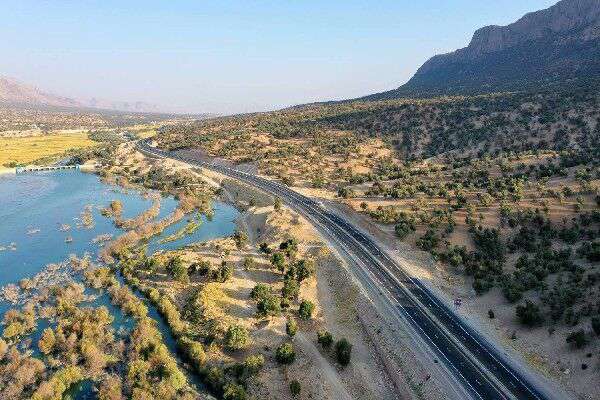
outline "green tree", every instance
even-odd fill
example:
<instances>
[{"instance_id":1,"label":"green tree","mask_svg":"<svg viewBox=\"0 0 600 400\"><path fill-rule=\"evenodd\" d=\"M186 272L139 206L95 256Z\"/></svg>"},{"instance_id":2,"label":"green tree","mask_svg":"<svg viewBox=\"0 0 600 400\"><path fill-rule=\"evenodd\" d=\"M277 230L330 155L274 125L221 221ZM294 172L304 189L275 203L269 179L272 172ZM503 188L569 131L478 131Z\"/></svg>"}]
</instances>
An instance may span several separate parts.
<instances>
[{"instance_id":1,"label":"green tree","mask_svg":"<svg viewBox=\"0 0 600 400\"><path fill-rule=\"evenodd\" d=\"M336 357L339 363L343 366L345 366L349 364L351 357L352 346L347 339L343 338L336 342L335 349Z\"/></svg>"},{"instance_id":2,"label":"green tree","mask_svg":"<svg viewBox=\"0 0 600 400\"><path fill-rule=\"evenodd\" d=\"M189 283L189 278L187 269L184 265L183 262L179 256L171 258L167 264L167 270L171 275L174 279L182 283Z\"/></svg>"},{"instance_id":3,"label":"green tree","mask_svg":"<svg viewBox=\"0 0 600 400\"><path fill-rule=\"evenodd\" d=\"M293 397L297 397L301 392L301 386L300 382L294 379L290 383L290 391Z\"/></svg>"},{"instance_id":4,"label":"green tree","mask_svg":"<svg viewBox=\"0 0 600 400\"><path fill-rule=\"evenodd\" d=\"M248 347L250 340L249 334L247 329L240 325L233 325L228 328L225 337L225 343L227 348L233 351L236 351L244 349Z\"/></svg>"},{"instance_id":5,"label":"green tree","mask_svg":"<svg viewBox=\"0 0 600 400\"><path fill-rule=\"evenodd\" d=\"M285 259L284 255L280 252L276 252L271 255L270 261L273 266L280 272L283 273L285 270Z\"/></svg>"},{"instance_id":6,"label":"green tree","mask_svg":"<svg viewBox=\"0 0 600 400\"><path fill-rule=\"evenodd\" d=\"M316 270L314 261L310 260L306 260L302 259L296 263L296 275L298 282L302 282L303 280L307 279L315 274L315 270Z\"/></svg>"},{"instance_id":7,"label":"green tree","mask_svg":"<svg viewBox=\"0 0 600 400\"><path fill-rule=\"evenodd\" d=\"M283 298L290 300L296 299L299 294L300 285L299 284L297 280L293 278L288 278L284 280L284 284L282 288L282 294Z\"/></svg>"},{"instance_id":8,"label":"green tree","mask_svg":"<svg viewBox=\"0 0 600 400\"><path fill-rule=\"evenodd\" d=\"M587 340L584 329L578 329L580 330L570 333L566 338L566 342L571 344L574 346L578 349L582 348L587 344Z\"/></svg>"},{"instance_id":9,"label":"green tree","mask_svg":"<svg viewBox=\"0 0 600 400\"><path fill-rule=\"evenodd\" d=\"M537 305L529 300L526 300L525 305L518 305L516 308L516 315L521 324L531 327L539 325L543 322L543 317L539 308Z\"/></svg>"},{"instance_id":10,"label":"green tree","mask_svg":"<svg viewBox=\"0 0 600 400\"><path fill-rule=\"evenodd\" d=\"M248 397L244 388L240 385L232 383L228 383L224 388L223 395L223 400L246 400Z\"/></svg>"},{"instance_id":11,"label":"green tree","mask_svg":"<svg viewBox=\"0 0 600 400\"><path fill-rule=\"evenodd\" d=\"M298 330L298 325L295 319L291 317L287 319L286 326L286 332L288 336L293 337L295 336Z\"/></svg>"},{"instance_id":12,"label":"green tree","mask_svg":"<svg viewBox=\"0 0 600 400\"><path fill-rule=\"evenodd\" d=\"M276 350L276 359L279 363L284 364L292 364L295 359L296 354L292 344L287 342L278 347Z\"/></svg>"},{"instance_id":13,"label":"green tree","mask_svg":"<svg viewBox=\"0 0 600 400\"><path fill-rule=\"evenodd\" d=\"M328 348L332 345L333 341L333 337L331 333L325 330L321 330L317 332L317 340L320 345L324 348Z\"/></svg>"},{"instance_id":14,"label":"green tree","mask_svg":"<svg viewBox=\"0 0 600 400\"><path fill-rule=\"evenodd\" d=\"M311 318L315 308L315 305L311 302L307 300L303 300L300 304L298 314L299 312L299 317L304 320L308 320Z\"/></svg>"}]
</instances>

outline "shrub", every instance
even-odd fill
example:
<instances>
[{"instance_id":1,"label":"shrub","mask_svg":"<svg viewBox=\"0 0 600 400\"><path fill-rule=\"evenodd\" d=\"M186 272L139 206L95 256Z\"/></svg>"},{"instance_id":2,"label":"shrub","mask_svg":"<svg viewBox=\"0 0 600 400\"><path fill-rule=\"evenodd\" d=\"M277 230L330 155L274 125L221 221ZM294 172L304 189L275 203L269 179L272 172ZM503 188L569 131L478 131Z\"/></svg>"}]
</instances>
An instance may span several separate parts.
<instances>
[{"instance_id":1,"label":"shrub","mask_svg":"<svg viewBox=\"0 0 600 400\"><path fill-rule=\"evenodd\" d=\"M349 364L351 358L351 354L352 346L347 339L343 338L336 342L335 349L336 357L338 362L343 366L345 366Z\"/></svg>"},{"instance_id":2,"label":"shrub","mask_svg":"<svg viewBox=\"0 0 600 400\"><path fill-rule=\"evenodd\" d=\"M571 344L573 345L578 349L582 348L583 347L587 344L587 339L585 333L583 329L570 333L566 338L566 342Z\"/></svg>"},{"instance_id":3,"label":"shrub","mask_svg":"<svg viewBox=\"0 0 600 400\"><path fill-rule=\"evenodd\" d=\"M272 295L272 290L270 286L262 283L258 283L252 290L250 296L253 300L257 300L263 299Z\"/></svg>"},{"instance_id":4,"label":"shrub","mask_svg":"<svg viewBox=\"0 0 600 400\"><path fill-rule=\"evenodd\" d=\"M226 261L222 261L221 266L216 270L212 271L211 278L218 282L224 283L232 277L233 273L232 267L228 265Z\"/></svg>"},{"instance_id":5,"label":"shrub","mask_svg":"<svg viewBox=\"0 0 600 400\"><path fill-rule=\"evenodd\" d=\"M291 381L289 387L290 387L290 391L293 397L295 397L299 395L301 391L301 384L295 379Z\"/></svg>"},{"instance_id":6,"label":"shrub","mask_svg":"<svg viewBox=\"0 0 600 400\"><path fill-rule=\"evenodd\" d=\"M298 314L299 312L299 317L304 320L308 320L311 318L315 308L315 305L311 302L307 300L303 300L300 304Z\"/></svg>"},{"instance_id":7,"label":"shrub","mask_svg":"<svg viewBox=\"0 0 600 400\"><path fill-rule=\"evenodd\" d=\"M284 280L284 284L282 288L282 294L283 298L291 300L298 298L300 286L297 280L293 278L288 278Z\"/></svg>"},{"instance_id":8,"label":"shrub","mask_svg":"<svg viewBox=\"0 0 600 400\"><path fill-rule=\"evenodd\" d=\"M333 341L333 338L331 333L327 331L323 330L321 330L317 332L317 342L321 344L323 348L328 348L332 345Z\"/></svg>"},{"instance_id":9,"label":"shrub","mask_svg":"<svg viewBox=\"0 0 600 400\"><path fill-rule=\"evenodd\" d=\"M526 300L525 305L518 305L516 308L516 315L521 324L531 327L539 325L543 322L543 317L540 310L538 306L529 300Z\"/></svg>"},{"instance_id":10,"label":"shrub","mask_svg":"<svg viewBox=\"0 0 600 400\"><path fill-rule=\"evenodd\" d=\"M270 259L271 264L280 272L283 273L285 270L285 258L282 252L275 252L277 253L273 253Z\"/></svg>"},{"instance_id":11,"label":"shrub","mask_svg":"<svg viewBox=\"0 0 600 400\"><path fill-rule=\"evenodd\" d=\"M292 318L288 318L287 322L286 323L286 332L288 336L293 337L297 333L298 327L296 320Z\"/></svg>"},{"instance_id":12,"label":"shrub","mask_svg":"<svg viewBox=\"0 0 600 400\"><path fill-rule=\"evenodd\" d=\"M428 251L434 250L438 246L439 242L439 238L436 232L432 229L428 229L422 237L417 240L416 244L421 250Z\"/></svg>"},{"instance_id":13,"label":"shrub","mask_svg":"<svg viewBox=\"0 0 600 400\"><path fill-rule=\"evenodd\" d=\"M284 364L292 364L295 359L296 355L292 343L286 342L278 347L276 351L276 359L279 363Z\"/></svg>"},{"instance_id":14,"label":"shrub","mask_svg":"<svg viewBox=\"0 0 600 400\"><path fill-rule=\"evenodd\" d=\"M168 261L166 268L173 278L178 281L184 283L189 283L189 278L187 268L183 264L181 258L177 257L173 257Z\"/></svg>"},{"instance_id":15,"label":"shrub","mask_svg":"<svg viewBox=\"0 0 600 400\"><path fill-rule=\"evenodd\" d=\"M56 342L56 338L54 332L51 328L45 328L41 337L38 343L38 347L41 353L46 355L50 354L53 350Z\"/></svg>"},{"instance_id":16,"label":"shrub","mask_svg":"<svg viewBox=\"0 0 600 400\"><path fill-rule=\"evenodd\" d=\"M246 232L240 230L236 230L233 236L233 238L235 242L238 249L240 249L246 244L248 240L248 236Z\"/></svg>"},{"instance_id":17,"label":"shrub","mask_svg":"<svg viewBox=\"0 0 600 400\"><path fill-rule=\"evenodd\" d=\"M394 230L396 235L399 239L403 239L407 236L415 231L416 229L415 225L412 222L405 220L399 222L395 225Z\"/></svg>"},{"instance_id":18,"label":"shrub","mask_svg":"<svg viewBox=\"0 0 600 400\"><path fill-rule=\"evenodd\" d=\"M310 260L301 260L296 263L296 277L299 283L306 279L314 275L315 273L315 265L314 261Z\"/></svg>"},{"instance_id":19,"label":"shrub","mask_svg":"<svg viewBox=\"0 0 600 400\"><path fill-rule=\"evenodd\" d=\"M254 258L250 257L245 257L243 262L243 266L245 270L248 270L255 267L256 266L256 262Z\"/></svg>"},{"instance_id":20,"label":"shrub","mask_svg":"<svg viewBox=\"0 0 600 400\"><path fill-rule=\"evenodd\" d=\"M190 339L186 337L183 337L178 340L178 345L188 359L197 371L200 371L206 362L206 356L203 345L199 342Z\"/></svg>"},{"instance_id":21,"label":"shrub","mask_svg":"<svg viewBox=\"0 0 600 400\"><path fill-rule=\"evenodd\" d=\"M242 386L233 383L229 383L224 387L223 398L225 400L244 400L248 398L245 390Z\"/></svg>"},{"instance_id":22,"label":"shrub","mask_svg":"<svg viewBox=\"0 0 600 400\"><path fill-rule=\"evenodd\" d=\"M244 366L246 369L250 374L254 374L258 372L259 370L263 368L265 361L264 357L263 356L259 354L260 355L253 355L246 357L245 361L244 362Z\"/></svg>"},{"instance_id":23,"label":"shrub","mask_svg":"<svg viewBox=\"0 0 600 400\"><path fill-rule=\"evenodd\" d=\"M250 340L248 330L244 327L240 325L234 325L229 327L226 333L225 338L226 347L231 350L234 351L240 350L246 348L249 344Z\"/></svg>"},{"instance_id":24,"label":"shrub","mask_svg":"<svg viewBox=\"0 0 600 400\"><path fill-rule=\"evenodd\" d=\"M281 311L281 302L278 296L270 295L260 299L257 304L257 311L258 315L263 316L274 316L278 315Z\"/></svg>"},{"instance_id":25,"label":"shrub","mask_svg":"<svg viewBox=\"0 0 600 400\"><path fill-rule=\"evenodd\" d=\"M600 335L600 317L593 317L591 320L592 328L594 332L596 335Z\"/></svg>"}]
</instances>

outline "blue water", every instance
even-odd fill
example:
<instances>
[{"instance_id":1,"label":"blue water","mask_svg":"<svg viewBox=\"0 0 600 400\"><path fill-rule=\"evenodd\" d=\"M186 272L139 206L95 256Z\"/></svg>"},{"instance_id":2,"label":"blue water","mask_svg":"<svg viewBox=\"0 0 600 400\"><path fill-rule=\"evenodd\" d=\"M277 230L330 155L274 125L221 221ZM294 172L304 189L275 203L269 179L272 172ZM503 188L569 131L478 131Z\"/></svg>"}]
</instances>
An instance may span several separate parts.
<instances>
[{"instance_id":1,"label":"blue water","mask_svg":"<svg viewBox=\"0 0 600 400\"><path fill-rule=\"evenodd\" d=\"M123 205L123 218L132 218L150 207L152 200L144 197L140 192L102 183L98 176L74 171L59 171L14 175L0 175L0 286L17 282L21 279L35 275L45 264L63 262L71 253L81 256L88 251L94 259L101 247L91 241L100 234L118 235L123 232L115 226L110 219L101 215L100 209L107 207L112 200L120 200ZM239 213L234 207L220 202L214 202L214 217L209 220L203 215L201 226L191 235L187 235L177 241L160 244L158 240L176 232L187 224L187 219L198 217L192 214L166 229L162 234L150 240L149 251L170 250L193 243L231 235L235 229L235 219ZM77 226L80 215L88 205L92 207L94 226L90 229ZM178 202L171 197L163 197L161 201L161 210L157 219L163 218L176 208ZM61 224L70 224L71 230L61 231ZM74 239L69 243L64 242L68 236Z\"/></svg>"},{"instance_id":2,"label":"blue water","mask_svg":"<svg viewBox=\"0 0 600 400\"><path fill-rule=\"evenodd\" d=\"M144 196L141 192L103 183L98 176L75 171L54 171L15 175L0 175L0 286L17 282L21 279L33 276L49 263L58 263L67 259L71 253L81 257L88 252L95 260L101 246L91 241L100 234L111 234L115 237L123 232L113 224L112 220L101 215L100 210L108 206L112 200L120 200L123 205L123 218L133 218L151 206L153 200ZM213 218L191 214L166 229L162 234L150 239L147 253L163 250L171 250L194 243L231 235L235 229L235 220L240 213L233 207L222 202L213 202ZM119 308L112 305L107 295L87 288L85 293L99 295L96 299L83 306L106 306L115 318L113 325L117 332L130 330L135 322L131 318L123 314ZM194 233L172 242L159 243L160 239L175 233L185 226L190 218L200 218L203 222ZM147 302L150 317L156 320L164 338L165 343L170 350L176 352L176 343L167 326L153 306ZM158 219L165 217L177 207L177 201L171 197L162 197ZM86 206L90 206L94 224L90 229L78 225L80 216ZM37 331L30 335L33 343L37 343L43 329L50 325L49 321L39 319ZM90 382L83 382L76 391L78 398L91 390ZM0 301L0 317L12 305ZM60 230L63 223L72 227L67 231ZM71 243L64 242L67 237L73 238ZM31 347L36 352L37 346Z\"/></svg>"}]
</instances>

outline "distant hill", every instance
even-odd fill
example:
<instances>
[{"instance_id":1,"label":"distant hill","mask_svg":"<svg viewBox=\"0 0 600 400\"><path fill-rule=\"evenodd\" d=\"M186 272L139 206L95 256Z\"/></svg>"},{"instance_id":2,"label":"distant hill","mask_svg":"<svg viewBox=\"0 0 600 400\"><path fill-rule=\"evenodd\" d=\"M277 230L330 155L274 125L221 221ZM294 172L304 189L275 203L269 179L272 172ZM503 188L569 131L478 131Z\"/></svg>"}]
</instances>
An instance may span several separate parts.
<instances>
[{"instance_id":1,"label":"distant hill","mask_svg":"<svg viewBox=\"0 0 600 400\"><path fill-rule=\"evenodd\" d=\"M0 102L9 103L66 107L79 107L84 106L79 102L70 98L59 96L45 92L35 87L28 85L9 77L4 77L0 76Z\"/></svg>"},{"instance_id":2,"label":"distant hill","mask_svg":"<svg viewBox=\"0 0 600 400\"><path fill-rule=\"evenodd\" d=\"M365 100L376 100L397 98L409 96L430 96L454 94L470 94L500 91L509 91L538 88L580 80L600 79L600 0L562 0L550 8L528 14L508 26L487 26L476 31L468 47L446 54L434 56L421 66L413 77L404 85L394 90L367 96Z\"/></svg>"},{"instance_id":3,"label":"distant hill","mask_svg":"<svg viewBox=\"0 0 600 400\"><path fill-rule=\"evenodd\" d=\"M0 76L0 103L5 103L35 106L70 107L75 108L90 108L114 111L148 113L156 113L165 112L159 106L143 102L130 102L103 100L94 98L87 100L82 100L56 95L19 81L13 78Z\"/></svg>"}]
</instances>

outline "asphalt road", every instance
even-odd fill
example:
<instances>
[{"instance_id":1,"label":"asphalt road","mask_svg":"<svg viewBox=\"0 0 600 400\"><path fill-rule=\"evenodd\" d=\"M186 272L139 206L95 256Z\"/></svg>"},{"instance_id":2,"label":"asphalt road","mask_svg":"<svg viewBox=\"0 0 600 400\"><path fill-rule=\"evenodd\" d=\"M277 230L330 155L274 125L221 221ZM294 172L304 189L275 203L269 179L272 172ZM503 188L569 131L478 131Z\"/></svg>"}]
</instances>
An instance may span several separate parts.
<instances>
[{"instance_id":1,"label":"asphalt road","mask_svg":"<svg viewBox=\"0 0 600 400\"><path fill-rule=\"evenodd\" d=\"M370 238L341 217L327 210L314 200L291 190L286 186L236 169L191 158L192 156L163 151L150 146L145 142L138 142L137 147L142 152L156 156L175 159L199 167L207 168L251 185L278 197L313 223L326 230L329 236L342 245L346 252L367 269L366 274L379 289L380 295L387 297L391 304L401 312L430 349L455 377L455 381L462 385L463 392L476 399L529 399L544 400L550 398L537 388L501 353L477 332L458 317L451 308L441 301L420 281L411 277Z\"/></svg>"}]
</instances>

